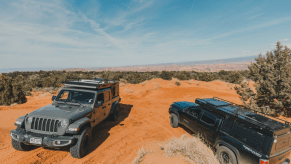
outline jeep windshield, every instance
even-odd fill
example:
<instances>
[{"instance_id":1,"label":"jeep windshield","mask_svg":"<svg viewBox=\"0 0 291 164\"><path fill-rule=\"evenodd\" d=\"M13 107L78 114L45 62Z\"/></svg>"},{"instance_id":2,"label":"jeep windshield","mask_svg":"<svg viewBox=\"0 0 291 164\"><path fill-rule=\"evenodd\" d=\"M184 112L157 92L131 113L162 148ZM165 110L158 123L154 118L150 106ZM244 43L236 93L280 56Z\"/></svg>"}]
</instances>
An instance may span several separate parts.
<instances>
[{"instance_id":1,"label":"jeep windshield","mask_svg":"<svg viewBox=\"0 0 291 164\"><path fill-rule=\"evenodd\" d=\"M91 92L80 91L68 90L61 90L57 96L55 100L57 101L61 101L66 103L70 103L87 104L93 104L95 96L95 93Z\"/></svg>"}]
</instances>

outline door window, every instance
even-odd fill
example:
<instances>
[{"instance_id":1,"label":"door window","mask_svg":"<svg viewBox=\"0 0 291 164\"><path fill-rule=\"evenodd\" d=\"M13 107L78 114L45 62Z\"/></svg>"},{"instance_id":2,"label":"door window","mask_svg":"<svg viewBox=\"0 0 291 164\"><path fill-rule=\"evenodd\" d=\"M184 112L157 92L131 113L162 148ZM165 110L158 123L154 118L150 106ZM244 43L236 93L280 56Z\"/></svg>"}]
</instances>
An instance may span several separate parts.
<instances>
[{"instance_id":1,"label":"door window","mask_svg":"<svg viewBox=\"0 0 291 164\"><path fill-rule=\"evenodd\" d=\"M104 93L99 93L97 97L97 99L96 104L98 101L102 101L103 104L104 102Z\"/></svg>"},{"instance_id":2,"label":"door window","mask_svg":"<svg viewBox=\"0 0 291 164\"><path fill-rule=\"evenodd\" d=\"M200 109L191 109L193 110L189 110L191 111L190 114L195 117L198 118L199 115L201 111Z\"/></svg>"},{"instance_id":3,"label":"door window","mask_svg":"<svg viewBox=\"0 0 291 164\"><path fill-rule=\"evenodd\" d=\"M215 125L216 119L214 116L206 112L204 112L201 118L201 122L202 121L207 124L213 126Z\"/></svg>"}]
</instances>

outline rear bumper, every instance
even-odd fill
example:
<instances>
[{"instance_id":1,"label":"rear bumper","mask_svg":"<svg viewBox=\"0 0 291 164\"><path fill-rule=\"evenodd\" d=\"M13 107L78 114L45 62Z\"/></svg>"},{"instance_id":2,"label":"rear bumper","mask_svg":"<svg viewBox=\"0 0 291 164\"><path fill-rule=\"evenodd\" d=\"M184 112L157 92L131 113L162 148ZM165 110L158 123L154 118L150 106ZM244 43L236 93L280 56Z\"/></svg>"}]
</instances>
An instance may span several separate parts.
<instances>
[{"instance_id":1,"label":"rear bumper","mask_svg":"<svg viewBox=\"0 0 291 164\"><path fill-rule=\"evenodd\" d=\"M43 146L44 147L58 148L70 145L74 143L76 139L74 137L70 136L55 136L38 134L32 133L28 133L24 131L15 130L15 129L10 132L10 134L11 138L22 143L29 145ZM30 140L32 139L36 139L34 138L41 140L41 143L39 144L34 143Z\"/></svg>"}]
</instances>

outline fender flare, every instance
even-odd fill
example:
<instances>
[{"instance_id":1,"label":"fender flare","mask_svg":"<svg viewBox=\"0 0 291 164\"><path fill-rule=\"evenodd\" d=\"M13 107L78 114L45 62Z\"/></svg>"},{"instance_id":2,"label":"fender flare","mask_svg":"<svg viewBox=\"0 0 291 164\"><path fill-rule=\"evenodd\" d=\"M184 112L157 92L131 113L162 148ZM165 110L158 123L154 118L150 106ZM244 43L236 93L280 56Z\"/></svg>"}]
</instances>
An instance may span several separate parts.
<instances>
[{"instance_id":1,"label":"fender flare","mask_svg":"<svg viewBox=\"0 0 291 164\"><path fill-rule=\"evenodd\" d=\"M88 122L91 128L90 119L91 118L85 117L83 118L82 118L69 125L69 126L66 131L66 133L72 133L70 134L74 133L73 134L77 133L86 125L87 125ZM77 131L71 131L68 129L77 129Z\"/></svg>"},{"instance_id":2,"label":"fender flare","mask_svg":"<svg viewBox=\"0 0 291 164\"><path fill-rule=\"evenodd\" d=\"M177 115L178 119L179 124L180 122L179 112L178 112L174 110L171 110L170 109L169 114L173 113Z\"/></svg>"},{"instance_id":3,"label":"fender flare","mask_svg":"<svg viewBox=\"0 0 291 164\"><path fill-rule=\"evenodd\" d=\"M27 114L23 116L22 116L18 118L17 118L16 122L20 122L22 124L18 124L14 123L15 126L22 128L24 128L25 124L25 120L27 116Z\"/></svg>"},{"instance_id":4,"label":"fender flare","mask_svg":"<svg viewBox=\"0 0 291 164\"><path fill-rule=\"evenodd\" d=\"M237 158L237 160L238 164L242 164L240 163L241 159L240 154L238 150L233 146L226 142L221 140L218 140L215 145L216 149L217 148L221 145L222 146L224 146L228 148L234 152Z\"/></svg>"},{"instance_id":5,"label":"fender flare","mask_svg":"<svg viewBox=\"0 0 291 164\"><path fill-rule=\"evenodd\" d=\"M119 104L119 101L114 101L116 102L113 102L111 107L110 112L109 114L113 114Z\"/></svg>"}]
</instances>

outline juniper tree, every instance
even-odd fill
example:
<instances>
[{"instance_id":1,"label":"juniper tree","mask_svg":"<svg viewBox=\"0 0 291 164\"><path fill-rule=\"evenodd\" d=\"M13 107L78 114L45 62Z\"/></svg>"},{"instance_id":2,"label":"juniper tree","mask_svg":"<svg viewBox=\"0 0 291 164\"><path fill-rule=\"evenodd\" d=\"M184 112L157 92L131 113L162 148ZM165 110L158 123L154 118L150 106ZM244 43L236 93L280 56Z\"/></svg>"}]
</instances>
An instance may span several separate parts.
<instances>
[{"instance_id":1,"label":"juniper tree","mask_svg":"<svg viewBox=\"0 0 291 164\"><path fill-rule=\"evenodd\" d=\"M18 103L20 104L26 102L27 100L20 86L14 82L13 81L10 77L4 77L2 76L0 80L0 105L9 105L13 103Z\"/></svg>"},{"instance_id":2,"label":"juniper tree","mask_svg":"<svg viewBox=\"0 0 291 164\"><path fill-rule=\"evenodd\" d=\"M266 52L266 56L262 56L262 54L259 54L259 58L255 58L255 62L250 64L248 67L250 72L250 77L257 83L256 88L256 93L251 90L246 83L242 84L240 87L236 87L236 91L240 96L241 99L248 108L254 110L260 110L266 112L267 108L264 107L269 107L270 110L268 112L275 114L287 115L291 116L291 55L291 51L287 46L283 47L280 42L277 42L276 49L270 52Z\"/></svg>"}]
</instances>

